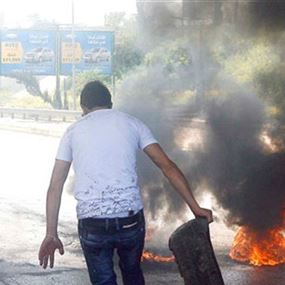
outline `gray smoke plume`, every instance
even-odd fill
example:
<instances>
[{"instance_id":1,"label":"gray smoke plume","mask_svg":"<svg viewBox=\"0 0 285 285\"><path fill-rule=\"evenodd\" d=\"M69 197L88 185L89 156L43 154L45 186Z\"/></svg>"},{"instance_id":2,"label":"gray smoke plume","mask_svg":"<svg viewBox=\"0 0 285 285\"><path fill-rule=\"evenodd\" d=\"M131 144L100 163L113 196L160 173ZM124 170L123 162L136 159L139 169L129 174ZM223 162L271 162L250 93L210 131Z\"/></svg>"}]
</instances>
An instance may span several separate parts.
<instances>
[{"instance_id":1,"label":"gray smoke plume","mask_svg":"<svg viewBox=\"0 0 285 285\"><path fill-rule=\"evenodd\" d=\"M249 2L249 9L251 17L252 24L256 27L258 27L262 26L266 28L273 29L284 29L285 25L285 2L282 0L273 0L269 1L265 0L256 0L258 1L253 1Z\"/></svg>"},{"instance_id":2,"label":"gray smoke plume","mask_svg":"<svg viewBox=\"0 0 285 285\"><path fill-rule=\"evenodd\" d=\"M195 77L200 76L195 67L198 52L193 52L193 65L186 68L178 68L171 74L158 64L135 70L121 83L118 95L120 108L136 116L146 123L152 130L155 136L168 154L178 165L183 171L193 187L194 191L203 183L207 182L210 190L214 195L221 206L228 211L227 220L230 225L248 225L257 230L265 230L274 226L281 226L285 200L285 153L269 154L265 149L260 139L261 135L271 123L266 116L264 103L253 94L246 92L237 86L227 83L227 78L219 79L215 74L219 73L215 64L211 63L210 58L204 58L204 74L200 82L204 80L204 88L210 88L212 83L219 87L220 93L228 95L207 99L203 98L202 104L198 104L194 97L180 105L175 103L180 100L175 94L182 93L186 90L192 90L197 93ZM151 213L154 219L159 215L161 209L167 209L164 219L170 221L185 214L185 204L171 188L169 184L159 171L144 157L140 157L138 169L147 212ZM183 150L177 142L177 135L182 129L191 125L191 120L196 117L205 119L206 123L203 130L206 134L203 147L195 150ZM172 17L162 17L161 24L158 12L152 20L156 23L155 28L155 40L159 31L165 35L165 28L175 30L176 24ZM141 16L146 19L148 14L147 7L141 7ZM165 3L163 15L174 14ZM151 27L147 26L148 30L148 39L151 39ZM220 5L215 11L220 15Z\"/></svg>"},{"instance_id":3,"label":"gray smoke plume","mask_svg":"<svg viewBox=\"0 0 285 285\"><path fill-rule=\"evenodd\" d=\"M281 153L267 155L261 142L260 136L265 126L265 115L263 109L263 104L255 96L248 94L233 94L225 99L215 101L210 103L207 110L208 117L208 121L210 128L208 135L205 141L207 145L206 152L201 155L200 168L204 171L203 175L207 180L210 185L210 189L223 207L229 211L228 218L229 224L248 225L257 230L265 230L274 226L281 226L284 207L285 195L285 178L283 173L285 166L285 154Z\"/></svg>"},{"instance_id":4,"label":"gray smoke plume","mask_svg":"<svg viewBox=\"0 0 285 285\"><path fill-rule=\"evenodd\" d=\"M119 93L122 100L119 104L121 109L129 113L138 117L150 127L154 135L171 158L179 162L179 165L186 170L190 167L191 161L191 157L189 153L184 153L175 141L176 133L177 128L181 126L194 116L195 104L193 101L185 106L174 106L177 99L173 93L173 89L177 92L185 88L186 83L182 84L179 75L183 76L184 71L182 69L176 78L170 78L168 73L164 71L162 67L158 65L144 70L140 70L130 75L128 79L121 84ZM143 193L145 197L145 204L147 211L151 213L153 218L157 218L157 215L161 209L166 209L169 215L168 219L178 219L173 213L179 213L183 207L183 202L176 192L172 190L169 184L165 179L160 172L145 156L141 156L139 160L139 167L138 167L140 182L143 187ZM187 117L185 122L177 120L180 112L187 113Z\"/></svg>"},{"instance_id":5,"label":"gray smoke plume","mask_svg":"<svg viewBox=\"0 0 285 285\"><path fill-rule=\"evenodd\" d=\"M246 94L242 91L232 94L229 89L227 97L205 101L204 117L207 122L203 149L184 151L176 142L177 130L190 124L192 118L200 114L194 100L190 100L185 104L174 108L175 96L168 96L169 90L180 90L182 85L180 79L171 81L160 68L150 68L143 77L140 72L134 74L121 85L121 93L124 98L121 105L124 110L142 119L152 130L155 136L171 158L179 165L195 190L201 183L207 181L210 190L214 195L221 206L228 211L227 221L229 225L248 225L255 229L264 230L274 226L282 225L282 212L284 208L285 194L285 179L284 175L285 165L285 155L281 153L272 155L266 153L260 138L267 122L264 111L264 106L260 99L251 94ZM185 213L185 205L159 171L144 157L140 157L138 169L145 201L146 210L151 213L154 220L163 208L167 209L164 219L173 220Z\"/></svg>"}]
</instances>

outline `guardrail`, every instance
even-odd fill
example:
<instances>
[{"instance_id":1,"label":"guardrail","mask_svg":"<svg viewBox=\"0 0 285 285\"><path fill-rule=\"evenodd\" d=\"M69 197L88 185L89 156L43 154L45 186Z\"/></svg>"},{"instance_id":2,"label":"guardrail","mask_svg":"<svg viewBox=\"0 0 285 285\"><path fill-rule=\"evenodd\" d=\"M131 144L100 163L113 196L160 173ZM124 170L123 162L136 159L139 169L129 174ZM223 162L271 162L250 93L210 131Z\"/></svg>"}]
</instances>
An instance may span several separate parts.
<instances>
[{"instance_id":1,"label":"guardrail","mask_svg":"<svg viewBox=\"0 0 285 285\"><path fill-rule=\"evenodd\" d=\"M30 119L38 121L40 120L51 121L61 121L65 122L70 121L75 121L81 117L81 112L76 111L60 110L37 109L32 109L12 108L0 108L0 118L9 117L13 119L19 118L20 119Z\"/></svg>"}]
</instances>

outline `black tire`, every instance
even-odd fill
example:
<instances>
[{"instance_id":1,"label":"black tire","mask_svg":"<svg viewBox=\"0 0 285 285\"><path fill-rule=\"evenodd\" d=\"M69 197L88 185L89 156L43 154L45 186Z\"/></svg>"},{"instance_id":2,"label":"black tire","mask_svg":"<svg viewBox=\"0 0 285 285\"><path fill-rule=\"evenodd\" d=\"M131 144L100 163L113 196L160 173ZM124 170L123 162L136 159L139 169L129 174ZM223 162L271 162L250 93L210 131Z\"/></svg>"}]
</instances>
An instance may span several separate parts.
<instances>
[{"instance_id":1,"label":"black tire","mask_svg":"<svg viewBox=\"0 0 285 285\"><path fill-rule=\"evenodd\" d=\"M171 236L169 240L169 247L175 257L180 273L184 280L185 285L224 285L224 283L219 266L216 259L210 238L209 229L207 220L202 218L189 221L178 228Z\"/></svg>"}]
</instances>

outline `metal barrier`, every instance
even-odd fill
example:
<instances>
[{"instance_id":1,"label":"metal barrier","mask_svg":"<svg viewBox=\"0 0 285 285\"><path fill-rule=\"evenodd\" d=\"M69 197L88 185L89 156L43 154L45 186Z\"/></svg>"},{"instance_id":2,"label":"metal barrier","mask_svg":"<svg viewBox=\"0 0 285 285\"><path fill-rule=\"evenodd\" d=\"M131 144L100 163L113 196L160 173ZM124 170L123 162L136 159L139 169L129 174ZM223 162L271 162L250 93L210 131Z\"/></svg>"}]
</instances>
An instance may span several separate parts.
<instances>
[{"instance_id":1,"label":"metal barrier","mask_svg":"<svg viewBox=\"0 0 285 285\"><path fill-rule=\"evenodd\" d=\"M13 119L32 119L37 121L41 120L42 121L61 121L65 122L70 121L75 121L81 117L81 112L76 111L60 110L37 109L31 109L11 108L0 108L0 118L9 117Z\"/></svg>"}]
</instances>

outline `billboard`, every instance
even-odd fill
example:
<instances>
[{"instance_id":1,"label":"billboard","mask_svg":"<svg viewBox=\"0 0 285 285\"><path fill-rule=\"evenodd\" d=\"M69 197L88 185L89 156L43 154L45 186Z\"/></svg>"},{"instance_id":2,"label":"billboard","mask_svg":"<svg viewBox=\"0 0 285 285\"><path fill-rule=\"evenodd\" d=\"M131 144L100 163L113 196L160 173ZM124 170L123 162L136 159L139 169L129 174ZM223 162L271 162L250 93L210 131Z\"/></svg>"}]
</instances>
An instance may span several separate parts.
<instances>
[{"instance_id":1,"label":"billboard","mask_svg":"<svg viewBox=\"0 0 285 285\"><path fill-rule=\"evenodd\" d=\"M61 56L60 60L61 66L60 73L64 75L68 75L72 74L72 67L73 57L74 55L74 60L76 72L93 71L97 71L102 74L108 75L112 75L112 60L114 40L114 33L107 31L74 31L74 52L72 48L73 44L72 37L73 39L73 34L69 31L62 31L60 36L61 40Z\"/></svg>"},{"instance_id":2,"label":"billboard","mask_svg":"<svg viewBox=\"0 0 285 285\"><path fill-rule=\"evenodd\" d=\"M7 75L19 72L29 72L36 75L55 75L56 59L56 31L32 30L6 30L1 32L1 74Z\"/></svg>"}]
</instances>

